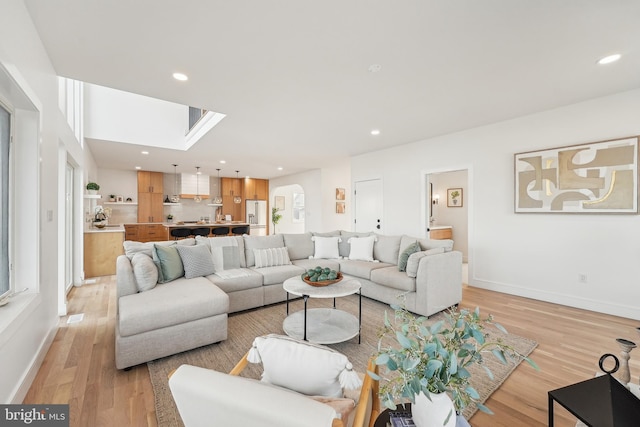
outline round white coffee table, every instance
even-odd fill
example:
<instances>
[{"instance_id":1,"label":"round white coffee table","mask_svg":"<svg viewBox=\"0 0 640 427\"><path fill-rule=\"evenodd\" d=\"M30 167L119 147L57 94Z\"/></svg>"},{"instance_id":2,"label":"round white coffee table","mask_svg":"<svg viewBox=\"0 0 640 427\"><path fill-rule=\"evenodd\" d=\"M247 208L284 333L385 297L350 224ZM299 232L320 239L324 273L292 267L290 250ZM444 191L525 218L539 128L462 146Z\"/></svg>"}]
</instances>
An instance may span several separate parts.
<instances>
[{"instance_id":1,"label":"round white coffee table","mask_svg":"<svg viewBox=\"0 0 640 427\"><path fill-rule=\"evenodd\" d=\"M343 275L343 279L339 282L323 287L315 287L307 284L298 276L285 280L282 286L287 293L287 316L283 323L283 330L289 336L320 344L329 344L343 342L357 336L360 344L361 316L361 283L353 277ZM359 295L359 313L358 318L351 314L336 308L336 298L357 294ZM333 298L333 308L307 308L309 298ZM300 296L304 299L304 310L289 314L289 294Z\"/></svg>"}]
</instances>

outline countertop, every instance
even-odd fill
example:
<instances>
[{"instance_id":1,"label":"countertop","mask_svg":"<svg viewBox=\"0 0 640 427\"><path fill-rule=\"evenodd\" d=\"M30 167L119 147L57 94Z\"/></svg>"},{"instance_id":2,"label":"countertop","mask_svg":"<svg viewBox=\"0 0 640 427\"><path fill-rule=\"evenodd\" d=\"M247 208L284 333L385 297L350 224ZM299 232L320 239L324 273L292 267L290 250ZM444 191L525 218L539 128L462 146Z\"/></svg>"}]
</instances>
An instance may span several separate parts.
<instances>
[{"instance_id":1,"label":"countertop","mask_svg":"<svg viewBox=\"0 0 640 427\"><path fill-rule=\"evenodd\" d=\"M123 225L119 224L115 224L113 225L109 225L103 228L102 229L91 226L83 231L85 232L83 233L105 233L112 232L110 233L119 232L124 233L124 229Z\"/></svg>"},{"instance_id":2,"label":"countertop","mask_svg":"<svg viewBox=\"0 0 640 427\"><path fill-rule=\"evenodd\" d=\"M452 226L450 225L439 225L435 226L430 226L429 229L431 230L448 229L452 228Z\"/></svg>"},{"instance_id":3,"label":"countertop","mask_svg":"<svg viewBox=\"0 0 640 427\"><path fill-rule=\"evenodd\" d=\"M201 224L195 223L182 223L184 224L176 223L163 223L164 226L168 228L174 228L179 227L177 228L204 227L213 227L220 226L218 227L227 226L249 226L250 224L246 222L242 221L222 221L224 222L219 222L199 223Z\"/></svg>"}]
</instances>

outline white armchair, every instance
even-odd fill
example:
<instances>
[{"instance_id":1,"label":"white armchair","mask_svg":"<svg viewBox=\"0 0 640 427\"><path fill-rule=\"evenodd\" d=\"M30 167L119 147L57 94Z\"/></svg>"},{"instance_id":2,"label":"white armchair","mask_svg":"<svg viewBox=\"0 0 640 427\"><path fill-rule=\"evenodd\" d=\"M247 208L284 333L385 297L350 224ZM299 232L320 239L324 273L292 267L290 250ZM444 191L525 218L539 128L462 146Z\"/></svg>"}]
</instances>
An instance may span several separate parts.
<instances>
[{"instance_id":1,"label":"white armchair","mask_svg":"<svg viewBox=\"0 0 640 427\"><path fill-rule=\"evenodd\" d=\"M253 348L246 354L229 374L194 366L182 365L170 376L169 385L180 414L186 427L203 427L213 425L227 426L296 427L362 427L369 424L371 416L375 417L379 411L379 403L376 386L368 375L364 375L364 383L354 379L360 377L353 371L347 357L329 348L277 335L256 338ZM250 360L254 362L262 362L264 370L261 381L238 376ZM358 391L342 390L341 384L353 385L362 384ZM370 363L370 370L378 368Z\"/></svg>"}]
</instances>

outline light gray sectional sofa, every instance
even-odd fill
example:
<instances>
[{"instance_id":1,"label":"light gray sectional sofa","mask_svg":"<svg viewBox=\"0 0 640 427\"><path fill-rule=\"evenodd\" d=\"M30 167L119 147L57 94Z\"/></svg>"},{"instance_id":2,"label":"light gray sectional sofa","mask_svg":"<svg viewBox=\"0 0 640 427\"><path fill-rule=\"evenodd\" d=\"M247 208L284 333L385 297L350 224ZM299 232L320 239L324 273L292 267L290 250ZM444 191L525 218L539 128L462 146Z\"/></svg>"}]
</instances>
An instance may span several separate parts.
<instances>
[{"instance_id":1,"label":"light gray sectional sofa","mask_svg":"<svg viewBox=\"0 0 640 427\"><path fill-rule=\"evenodd\" d=\"M341 231L326 233L281 234L266 236L245 236L187 239L175 241L141 243L125 241L125 254L117 258L117 273L118 301L116 327L116 367L120 369L227 339L227 314L284 301L287 295L282 287L283 281L316 266L328 267L358 278L362 285L361 295L390 304L403 302L408 310L420 315L429 316L459 303L462 297L462 253L452 250L453 241L420 239L408 236L389 236ZM274 325L275 332L282 325Z\"/></svg>"}]
</instances>

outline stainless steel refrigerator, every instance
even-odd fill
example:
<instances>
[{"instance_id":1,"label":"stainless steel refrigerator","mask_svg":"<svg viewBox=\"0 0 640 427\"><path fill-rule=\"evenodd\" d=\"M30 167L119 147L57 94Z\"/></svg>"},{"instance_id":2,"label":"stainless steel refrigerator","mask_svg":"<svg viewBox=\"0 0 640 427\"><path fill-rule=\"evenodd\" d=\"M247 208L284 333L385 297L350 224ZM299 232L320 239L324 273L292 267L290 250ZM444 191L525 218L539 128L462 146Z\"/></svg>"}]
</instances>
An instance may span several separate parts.
<instances>
[{"instance_id":1,"label":"stainless steel refrigerator","mask_svg":"<svg viewBox=\"0 0 640 427\"><path fill-rule=\"evenodd\" d=\"M262 236L266 235L267 221L268 221L267 214L267 202L264 200L246 200L246 221L250 226L250 235Z\"/></svg>"}]
</instances>

